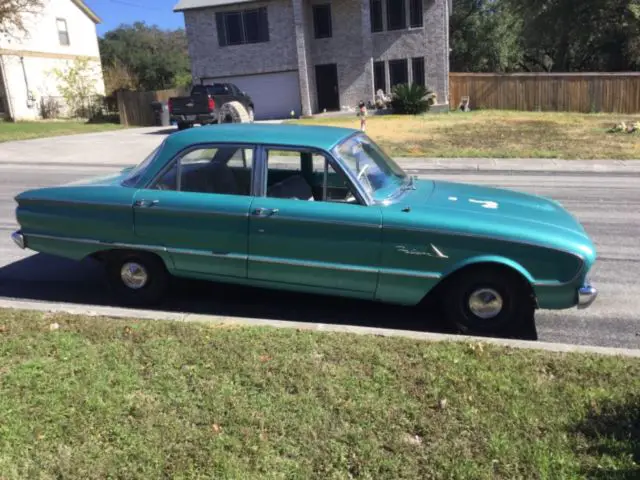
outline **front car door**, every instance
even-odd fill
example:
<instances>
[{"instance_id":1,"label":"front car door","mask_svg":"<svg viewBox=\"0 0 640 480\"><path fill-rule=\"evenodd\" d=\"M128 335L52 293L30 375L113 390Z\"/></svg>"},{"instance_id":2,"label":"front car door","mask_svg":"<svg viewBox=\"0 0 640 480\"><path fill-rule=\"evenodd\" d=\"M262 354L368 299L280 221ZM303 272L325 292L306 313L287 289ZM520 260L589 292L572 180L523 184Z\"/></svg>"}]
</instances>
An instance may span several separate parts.
<instances>
[{"instance_id":1,"label":"front car door","mask_svg":"<svg viewBox=\"0 0 640 480\"><path fill-rule=\"evenodd\" d=\"M260 176L256 176L256 193L249 217L249 252L248 279L296 285L306 290L351 292L365 298L373 298L377 284L381 242L381 207L363 205L351 192L350 185L340 173L333 159L325 153L306 150L273 147L260 152L263 167Z\"/></svg>"},{"instance_id":2,"label":"front car door","mask_svg":"<svg viewBox=\"0 0 640 480\"><path fill-rule=\"evenodd\" d=\"M248 215L252 200L253 145L217 145L198 145L180 154L146 188L137 190L134 201L134 233L149 245L167 249L172 259L177 275L181 272L202 277L233 277L246 278L247 270L248 241L247 237Z\"/></svg>"}]
</instances>

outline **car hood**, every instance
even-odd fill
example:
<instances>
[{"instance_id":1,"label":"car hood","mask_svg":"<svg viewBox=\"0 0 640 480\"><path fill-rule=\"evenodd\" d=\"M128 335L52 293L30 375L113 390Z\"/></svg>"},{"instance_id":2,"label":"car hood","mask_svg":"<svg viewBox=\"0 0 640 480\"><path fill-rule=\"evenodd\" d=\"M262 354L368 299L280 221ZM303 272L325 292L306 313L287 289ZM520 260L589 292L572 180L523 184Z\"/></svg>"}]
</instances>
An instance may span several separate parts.
<instances>
[{"instance_id":1,"label":"car hood","mask_svg":"<svg viewBox=\"0 0 640 480\"><path fill-rule=\"evenodd\" d=\"M523 222L559 229L563 229L587 237L585 230L575 217L570 213L557 201L540 196L499 188L442 181L435 181L428 205L441 209L462 212L480 219L489 221L500 220Z\"/></svg>"},{"instance_id":2,"label":"car hood","mask_svg":"<svg viewBox=\"0 0 640 480\"><path fill-rule=\"evenodd\" d=\"M423 180L415 180L416 188L397 204L397 208L410 207L410 221L421 228L450 230L463 234L484 236L537 244L573 251L590 260L595 260L595 252L593 244L580 222L557 201L540 196L499 188L445 181Z\"/></svg>"}]
</instances>

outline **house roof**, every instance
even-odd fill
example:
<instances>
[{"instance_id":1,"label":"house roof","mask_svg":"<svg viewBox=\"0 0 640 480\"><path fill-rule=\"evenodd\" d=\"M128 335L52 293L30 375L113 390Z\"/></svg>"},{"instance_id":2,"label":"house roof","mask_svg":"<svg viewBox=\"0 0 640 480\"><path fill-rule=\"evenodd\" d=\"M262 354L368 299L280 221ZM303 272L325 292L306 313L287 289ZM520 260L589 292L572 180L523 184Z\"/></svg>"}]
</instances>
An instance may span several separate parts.
<instances>
[{"instance_id":1,"label":"house roof","mask_svg":"<svg viewBox=\"0 0 640 480\"><path fill-rule=\"evenodd\" d=\"M102 22L101 18L97 16L97 14L86 5L83 0L71 0L74 4L88 16L94 23L98 24Z\"/></svg>"},{"instance_id":2,"label":"house roof","mask_svg":"<svg viewBox=\"0 0 640 480\"><path fill-rule=\"evenodd\" d=\"M211 7L216 7L229 5L257 1L255 0L179 0L173 10L176 12L181 11L195 9Z\"/></svg>"}]
</instances>

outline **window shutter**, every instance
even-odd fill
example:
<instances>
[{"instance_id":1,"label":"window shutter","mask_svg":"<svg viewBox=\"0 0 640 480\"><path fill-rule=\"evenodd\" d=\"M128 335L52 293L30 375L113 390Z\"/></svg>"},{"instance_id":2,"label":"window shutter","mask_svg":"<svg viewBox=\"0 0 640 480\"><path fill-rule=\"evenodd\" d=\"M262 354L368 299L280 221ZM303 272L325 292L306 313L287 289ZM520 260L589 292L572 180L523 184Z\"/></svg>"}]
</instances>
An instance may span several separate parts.
<instances>
[{"instance_id":1,"label":"window shutter","mask_svg":"<svg viewBox=\"0 0 640 480\"><path fill-rule=\"evenodd\" d=\"M223 47L227 45L226 38L226 34L224 20L224 14L217 11L216 16L216 23L217 31L219 46Z\"/></svg>"},{"instance_id":2,"label":"window shutter","mask_svg":"<svg viewBox=\"0 0 640 480\"><path fill-rule=\"evenodd\" d=\"M269 28L267 11L267 7L262 7L258 9L259 24L259 41L265 42L269 42Z\"/></svg>"}]
</instances>

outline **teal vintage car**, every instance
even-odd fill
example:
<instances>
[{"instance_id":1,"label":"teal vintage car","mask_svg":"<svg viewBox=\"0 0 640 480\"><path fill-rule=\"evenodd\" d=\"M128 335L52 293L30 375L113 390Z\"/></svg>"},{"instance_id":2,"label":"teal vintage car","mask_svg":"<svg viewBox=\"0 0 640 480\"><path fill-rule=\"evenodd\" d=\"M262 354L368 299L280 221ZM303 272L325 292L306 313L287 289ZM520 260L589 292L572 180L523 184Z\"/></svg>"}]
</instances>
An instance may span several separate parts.
<instances>
[{"instance_id":1,"label":"teal vintage car","mask_svg":"<svg viewBox=\"0 0 640 480\"><path fill-rule=\"evenodd\" d=\"M33 189L18 194L16 214L20 229L11 235L19 247L78 260L90 257L104 262L110 283L125 304L151 304L163 299L172 276L357 298L403 305L427 305L434 298L459 331L481 334L500 334L531 325L535 309L563 309L590 306L598 293L586 278L596 259L594 245L580 223L556 201L520 192L411 177L362 131L342 128L280 124L223 124L174 133L138 165L107 176L54 187Z\"/></svg>"}]
</instances>

